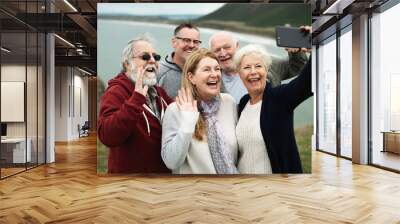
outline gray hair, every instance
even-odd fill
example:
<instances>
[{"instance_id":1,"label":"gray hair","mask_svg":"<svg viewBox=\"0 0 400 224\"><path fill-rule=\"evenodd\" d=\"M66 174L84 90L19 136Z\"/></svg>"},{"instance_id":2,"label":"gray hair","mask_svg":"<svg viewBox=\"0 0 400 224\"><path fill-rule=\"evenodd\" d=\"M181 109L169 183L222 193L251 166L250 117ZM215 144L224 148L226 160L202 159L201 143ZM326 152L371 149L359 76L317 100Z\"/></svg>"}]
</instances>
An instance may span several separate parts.
<instances>
[{"instance_id":1,"label":"gray hair","mask_svg":"<svg viewBox=\"0 0 400 224\"><path fill-rule=\"evenodd\" d=\"M222 31L215 33L209 38L209 42L208 43L209 49L212 49L212 42L214 38L218 35L225 35L231 38L234 43L235 44L239 43L238 42L237 38L235 36L232 32L226 31Z\"/></svg>"},{"instance_id":2,"label":"gray hair","mask_svg":"<svg viewBox=\"0 0 400 224\"><path fill-rule=\"evenodd\" d=\"M244 56L253 54L258 55L261 57L266 70L269 68L272 62L272 61L271 57L267 51L263 46L255 44L250 44L240 49L235 53L233 61L235 66L236 70L239 71L240 63Z\"/></svg>"},{"instance_id":3,"label":"gray hair","mask_svg":"<svg viewBox=\"0 0 400 224\"><path fill-rule=\"evenodd\" d=\"M155 45L155 41L154 38L152 38L150 34L146 33L133 39L129 41L122 51L121 64L121 72L127 73L125 66L124 65L125 63L129 63L132 58L134 55L134 50L135 52L134 46L137 42L144 41L149 43L153 45L154 46Z\"/></svg>"}]
</instances>

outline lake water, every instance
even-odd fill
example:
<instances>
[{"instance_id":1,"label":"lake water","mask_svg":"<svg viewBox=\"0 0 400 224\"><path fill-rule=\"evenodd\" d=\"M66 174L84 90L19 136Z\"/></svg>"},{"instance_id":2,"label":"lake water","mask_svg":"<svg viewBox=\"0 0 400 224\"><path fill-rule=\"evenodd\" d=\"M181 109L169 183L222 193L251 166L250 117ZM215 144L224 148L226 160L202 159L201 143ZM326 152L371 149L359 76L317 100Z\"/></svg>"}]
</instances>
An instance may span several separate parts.
<instances>
[{"instance_id":1,"label":"lake water","mask_svg":"<svg viewBox=\"0 0 400 224\"><path fill-rule=\"evenodd\" d=\"M107 80L115 76L121 70L120 63L121 53L126 44L132 39L142 34L147 33L151 35L156 41L156 49L163 58L172 52L171 39L176 25L164 24L157 24L140 22L98 19L98 34L97 38L98 54L98 73L103 80ZM275 46L275 40L271 38L267 38L259 36L246 34L235 33L235 35L238 39L241 46L243 46L249 43L255 43L264 45L273 56L280 57L287 55L285 51ZM208 40L210 36L219 30L205 28L200 28L202 47L208 48Z\"/></svg>"},{"instance_id":2,"label":"lake water","mask_svg":"<svg viewBox=\"0 0 400 224\"><path fill-rule=\"evenodd\" d=\"M156 41L156 50L163 58L172 52L171 39L176 25L164 24L159 24L139 22L103 19L98 19L97 30L97 69L98 77L106 86L109 79L117 75L121 69L120 64L121 54L123 49L130 40L142 34L147 33L151 35ZM243 46L249 43L256 43L265 46L269 53L274 57L282 58L287 56L287 52L281 48L276 47L275 40L272 38L234 32L235 36L239 41L240 45ZM295 126L297 127L306 124L312 124L313 120L313 102L311 98L298 107L295 114ZM202 42L201 47L208 47L208 40L211 35L219 30L207 28L200 28L201 37L200 38Z\"/></svg>"}]
</instances>

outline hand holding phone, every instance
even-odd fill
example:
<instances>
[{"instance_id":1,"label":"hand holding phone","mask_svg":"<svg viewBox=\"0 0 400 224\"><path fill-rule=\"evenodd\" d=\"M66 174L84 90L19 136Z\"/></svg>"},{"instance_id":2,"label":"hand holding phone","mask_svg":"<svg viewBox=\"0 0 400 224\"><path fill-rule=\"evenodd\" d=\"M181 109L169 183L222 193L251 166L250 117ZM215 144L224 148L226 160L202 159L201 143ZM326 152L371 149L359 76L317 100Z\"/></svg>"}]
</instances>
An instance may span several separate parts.
<instances>
[{"instance_id":1,"label":"hand holding phone","mask_svg":"<svg viewBox=\"0 0 400 224\"><path fill-rule=\"evenodd\" d=\"M294 48L305 48L310 49L311 47L311 30L307 27L302 26L304 27L299 28L293 27L276 27L276 40L277 46L281 47Z\"/></svg>"}]
</instances>

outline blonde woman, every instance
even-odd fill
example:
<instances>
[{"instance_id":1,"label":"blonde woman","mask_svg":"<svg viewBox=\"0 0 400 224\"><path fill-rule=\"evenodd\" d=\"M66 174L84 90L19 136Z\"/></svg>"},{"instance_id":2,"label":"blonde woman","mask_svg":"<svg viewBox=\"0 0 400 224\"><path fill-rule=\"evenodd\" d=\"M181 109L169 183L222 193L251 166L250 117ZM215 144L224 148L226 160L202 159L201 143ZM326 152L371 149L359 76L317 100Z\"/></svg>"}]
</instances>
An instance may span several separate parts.
<instances>
[{"instance_id":1,"label":"blonde woman","mask_svg":"<svg viewBox=\"0 0 400 224\"><path fill-rule=\"evenodd\" d=\"M191 54L184 66L182 77L182 88L178 93L175 103L170 104L166 111L162 124L162 158L167 167L172 170L174 174L236 174L237 170L235 165L237 160L237 142L235 133L235 129L237 121L237 111L235 101L231 95L220 93L221 79L221 69L216 57L212 52L205 49L199 49Z\"/></svg>"}]
</instances>

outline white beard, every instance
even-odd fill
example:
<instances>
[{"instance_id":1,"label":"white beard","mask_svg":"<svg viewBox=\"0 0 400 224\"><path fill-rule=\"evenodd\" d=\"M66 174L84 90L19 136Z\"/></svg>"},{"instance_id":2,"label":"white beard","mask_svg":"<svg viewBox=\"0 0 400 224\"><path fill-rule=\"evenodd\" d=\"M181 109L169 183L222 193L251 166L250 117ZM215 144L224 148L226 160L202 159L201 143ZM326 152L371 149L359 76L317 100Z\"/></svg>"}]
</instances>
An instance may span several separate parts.
<instances>
[{"instance_id":1,"label":"white beard","mask_svg":"<svg viewBox=\"0 0 400 224\"><path fill-rule=\"evenodd\" d=\"M157 70L154 66L155 70L155 72L149 72L145 71L143 75L143 86L147 85L147 86L151 87L156 85L157 83ZM131 63L131 73L130 77L132 81L136 82L137 71L136 67L132 61ZM146 66L145 69L146 69L152 66Z\"/></svg>"},{"instance_id":2,"label":"white beard","mask_svg":"<svg viewBox=\"0 0 400 224\"><path fill-rule=\"evenodd\" d=\"M236 73L235 67L233 65L229 66L222 66L221 64L222 69L224 72L229 74L232 73Z\"/></svg>"},{"instance_id":3,"label":"white beard","mask_svg":"<svg viewBox=\"0 0 400 224\"><path fill-rule=\"evenodd\" d=\"M143 85L145 85L150 86L148 87L155 86L157 83L157 81L155 73L152 73L151 77L153 78L144 78L143 81ZM144 76L148 75L145 72Z\"/></svg>"}]
</instances>

